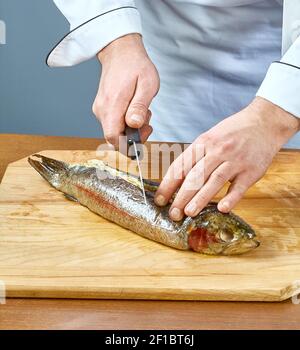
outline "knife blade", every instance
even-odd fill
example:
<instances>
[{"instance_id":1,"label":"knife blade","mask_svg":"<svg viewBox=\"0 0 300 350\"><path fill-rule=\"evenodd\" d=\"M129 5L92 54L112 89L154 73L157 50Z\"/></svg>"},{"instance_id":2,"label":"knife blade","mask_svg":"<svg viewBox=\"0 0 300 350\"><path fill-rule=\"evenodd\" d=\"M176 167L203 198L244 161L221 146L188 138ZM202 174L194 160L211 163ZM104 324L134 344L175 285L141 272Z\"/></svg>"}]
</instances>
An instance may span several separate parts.
<instances>
[{"instance_id":1,"label":"knife blade","mask_svg":"<svg viewBox=\"0 0 300 350\"><path fill-rule=\"evenodd\" d=\"M141 153L138 149L136 144L141 144L139 129L132 128L128 126L126 126L125 130L125 134L127 137L128 151L131 146L133 146L134 150L134 155L130 156L132 160L136 160L141 186L143 197L145 204L147 204L147 201L144 187L144 183L140 164L140 159Z\"/></svg>"}]
</instances>

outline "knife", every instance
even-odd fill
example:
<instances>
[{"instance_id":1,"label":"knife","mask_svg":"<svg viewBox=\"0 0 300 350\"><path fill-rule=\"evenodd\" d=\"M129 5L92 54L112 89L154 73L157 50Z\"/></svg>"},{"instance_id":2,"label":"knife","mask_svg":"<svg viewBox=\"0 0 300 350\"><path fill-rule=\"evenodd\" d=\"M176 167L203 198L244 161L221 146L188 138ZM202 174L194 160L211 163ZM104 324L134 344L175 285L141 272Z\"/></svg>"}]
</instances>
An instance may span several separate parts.
<instances>
[{"instance_id":1,"label":"knife","mask_svg":"<svg viewBox=\"0 0 300 350\"><path fill-rule=\"evenodd\" d=\"M141 153L137 148L137 144L141 144L140 134L139 129L133 128L126 126L125 130L125 134L127 138L128 151L131 146L133 146L134 150L134 155L130 155L130 156L127 154L132 160L136 160L138 169L140 182L144 200L145 204L147 204L146 193L145 195L144 183L141 169L140 164L140 159Z\"/></svg>"}]
</instances>

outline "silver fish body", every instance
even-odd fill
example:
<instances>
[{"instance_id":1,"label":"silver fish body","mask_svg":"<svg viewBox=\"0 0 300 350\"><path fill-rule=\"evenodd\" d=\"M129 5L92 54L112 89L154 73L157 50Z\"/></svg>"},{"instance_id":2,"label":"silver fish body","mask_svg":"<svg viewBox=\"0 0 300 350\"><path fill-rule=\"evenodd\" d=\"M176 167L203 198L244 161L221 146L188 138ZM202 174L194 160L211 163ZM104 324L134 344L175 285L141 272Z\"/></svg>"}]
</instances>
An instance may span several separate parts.
<instances>
[{"instance_id":1,"label":"silver fish body","mask_svg":"<svg viewBox=\"0 0 300 350\"><path fill-rule=\"evenodd\" d=\"M169 206L163 207L156 206L154 202L154 193L159 184L146 180L144 184L148 203L144 202L139 180L134 176L125 173L112 168L99 161L81 165L72 165L42 156L36 155L41 161L29 158L29 162L52 186L104 218L109 220L146 238L180 250L192 250L202 253L218 255L240 254L255 248L259 245L252 228L241 219L232 213L224 214L219 212L215 203L211 203L195 218L187 217L179 222L172 221L168 214Z\"/></svg>"}]
</instances>

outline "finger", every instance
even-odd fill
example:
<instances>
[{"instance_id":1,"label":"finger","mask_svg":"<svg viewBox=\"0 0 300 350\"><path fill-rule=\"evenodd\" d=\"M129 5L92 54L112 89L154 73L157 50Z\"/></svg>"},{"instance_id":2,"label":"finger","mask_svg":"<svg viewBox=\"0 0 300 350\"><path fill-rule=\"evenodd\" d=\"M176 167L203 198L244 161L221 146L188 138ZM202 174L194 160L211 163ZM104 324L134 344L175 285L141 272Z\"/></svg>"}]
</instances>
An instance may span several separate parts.
<instances>
[{"instance_id":1,"label":"finger","mask_svg":"<svg viewBox=\"0 0 300 350\"><path fill-rule=\"evenodd\" d=\"M119 138L123 133L125 129L124 114L121 110L111 109L105 117L101 119L102 128L103 128L104 137L107 143L111 144L118 148L119 144Z\"/></svg>"},{"instance_id":2,"label":"finger","mask_svg":"<svg viewBox=\"0 0 300 350\"><path fill-rule=\"evenodd\" d=\"M174 200L170 209L170 217L174 220L181 220L184 214L184 210L185 206L189 203L196 194L202 188L210 174L220 165L220 160L215 157L204 157L193 167L186 177L179 190Z\"/></svg>"},{"instance_id":3,"label":"finger","mask_svg":"<svg viewBox=\"0 0 300 350\"><path fill-rule=\"evenodd\" d=\"M140 130L140 135L141 141L142 143L146 142L146 141L149 137L151 134L153 130L153 128L149 125L144 125Z\"/></svg>"},{"instance_id":4,"label":"finger","mask_svg":"<svg viewBox=\"0 0 300 350\"><path fill-rule=\"evenodd\" d=\"M104 136L107 142L117 147L119 146L119 137L123 134L125 127L125 115L130 102L134 95L137 80L132 80L120 81L115 85L104 83L105 79L103 78L100 82L99 90L93 105L93 112L100 121L102 125ZM110 83L115 82L113 78Z\"/></svg>"},{"instance_id":5,"label":"finger","mask_svg":"<svg viewBox=\"0 0 300 350\"><path fill-rule=\"evenodd\" d=\"M148 87L143 80L139 79L137 83L135 92L133 97L128 107L125 118L126 124L131 127L136 128L140 128L149 121L148 119L149 117L148 110L151 102L156 93L155 93L150 89Z\"/></svg>"},{"instance_id":6,"label":"finger","mask_svg":"<svg viewBox=\"0 0 300 350\"><path fill-rule=\"evenodd\" d=\"M222 188L229 179L231 179L234 172L232 165L228 162L224 162L219 167L214 170L205 184L200 190L192 199L189 203L185 208L184 211L186 215L193 217L199 214L199 213L213 198Z\"/></svg>"},{"instance_id":7,"label":"finger","mask_svg":"<svg viewBox=\"0 0 300 350\"><path fill-rule=\"evenodd\" d=\"M248 174L245 173L241 173L243 174L238 175L231 184L228 190L226 195L218 204L218 210L224 213L227 213L235 207L237 203L241 200L244 195L249 188L255 181L251 181L251 176L250 178Z\"/></svg>"},{"instance_id":8,"label":"finger","mask_svg":"<svg viewBox=\"0 0 300 350\"><path fill-rule=\"evenodd\" d=\"M160 206L163 206L167 204L177 189L183 182L185 177L194 166L198 162L203 158L204 154L204 145L200 142L196 142L191 145L178 157L174 161L169 168L160 185L155 195L155 203Z\"/></svg>"},{"instance_id":9,"label":"finger","mask_svg":"<svg viewBox=\"0 0 300 350\"><path fill-rule=\"evenodd\" d=\"M149 110L148 109L145 121L142 127L141 128L146 125L149 125L152 114L153 113Z\"/></svg>"},{"instance_id":10,"label":"finger","mask_svg":"<svg viewBox=\"0 0 300 350\"><path fill-rule=\"evenodd\" d=\"M146 124L148 124L149 125L151 117L152 117L152 113L150 109L149 111L148 109L146 118L145 123Z\"/></svg>"},{"instance_id":11,"label":"finger","mask_svg":"<svg viewBox=\"0 0 300 350\"><path fill-rule=\"evenodd\" d=\"M153 113L149 110L148 109L146 121L144 125L140 128L140 138L142 143L146 142L149 137L153 131L152 125L151 127L149 124L152 114Z\"/></svg>"},{"instance_id":12,"label":"finger","mask_svg":"<svg viewBox=\"0 0 300 350\"><path fill-rule=\"evenodd\" d=\"M129 102L133 95L127 94L129 95L120 96L116 99L106 98L107 102L105 103L105 99L102 95L95 100L93 107L93 111L96 116L100 121L103 129L104 137L108 143L118 147L119 143L119 137L123 134L125 127L125 122L124 118ZM128 94L130 92L127 88ZM111 96L111 94L108 95Z\"/></svg>"}]
</instances>

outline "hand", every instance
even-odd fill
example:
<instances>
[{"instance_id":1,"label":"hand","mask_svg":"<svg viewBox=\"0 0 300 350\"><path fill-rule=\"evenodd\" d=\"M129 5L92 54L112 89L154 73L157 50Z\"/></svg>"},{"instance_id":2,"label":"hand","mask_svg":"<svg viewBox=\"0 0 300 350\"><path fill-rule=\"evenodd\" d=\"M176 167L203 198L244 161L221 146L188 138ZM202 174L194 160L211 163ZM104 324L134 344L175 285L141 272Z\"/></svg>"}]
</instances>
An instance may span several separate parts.
<instances>
[{"instance_id":1,"label":"hand","mask_svg":"<svg viewBox=\"0 0 300 350\"><path fill-rule=\"evenodd\" d=\"M141 138L143 142L148 138L152 131L149 121L151 116L149 106L153 98L157 94L159 87L159 78L157 70L149 58L143 45L141 36L138 34L130 34L113 41L97 55L102 65L102 73L98 92L93 105L93 112L100 121L101 121L106 141L118 148L119 136L123 134L126 124L134 128L141 128Z\"/></svg>"},{"instance_id":2,"label":"hand","mask_svg":"<svg viewBox=\"0 0 300 350\"><path fill-rule=\"evenodd\" d=\"M176 190L180 188L171 206L169 214L172 219L176 221L181 220L185 214L192 217L196 216L211 200L221 189L227 181L232 182L227 193L218 204L218 209L223 212L228 212L237 204L249 187L262 177L271 163L274 156L287 141L291 137L300 130L300 120L268 101L258 97L250 105L240 112L224 120L208 131L198 137L172 164L168 170L155 196L155 200L158 205L163 205L167 204ZM195 156L195 149L200 146L204 147L204 156Z\"/></svg>"}]
</instances>

